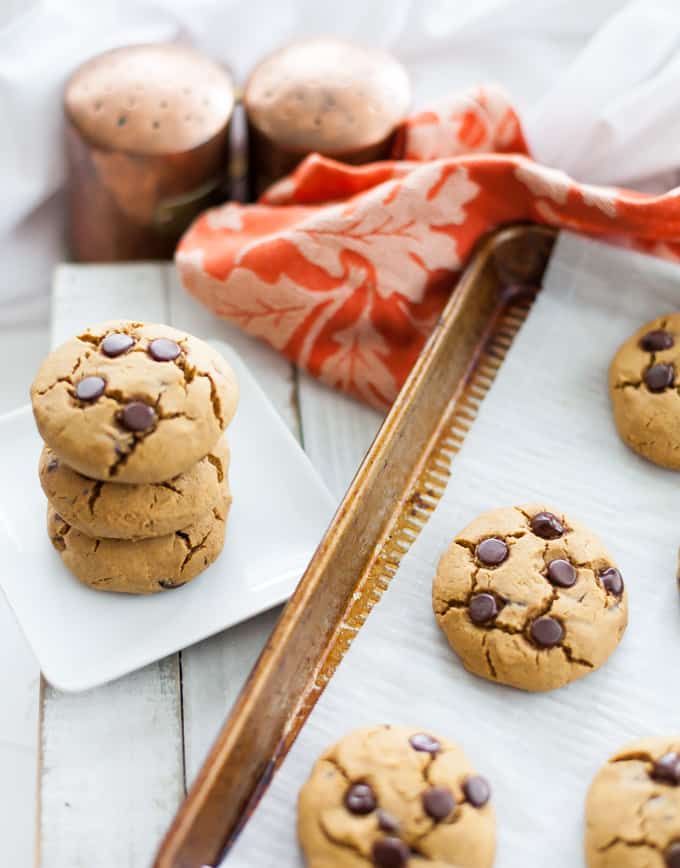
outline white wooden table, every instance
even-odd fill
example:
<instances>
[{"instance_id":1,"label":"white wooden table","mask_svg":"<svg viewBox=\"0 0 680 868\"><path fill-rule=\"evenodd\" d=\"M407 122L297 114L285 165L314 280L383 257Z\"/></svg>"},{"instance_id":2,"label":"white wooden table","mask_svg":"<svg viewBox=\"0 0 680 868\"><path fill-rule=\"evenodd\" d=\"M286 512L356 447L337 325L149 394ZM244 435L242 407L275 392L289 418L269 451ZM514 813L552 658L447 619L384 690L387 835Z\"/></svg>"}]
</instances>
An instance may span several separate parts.
<instances>
[{"instance_id":1,"label":"white wooden table","mask_svg":"<svg viewBox=\"0 0 680 868\"><path fill-rule=\"evenodd\" d=\"M279 613L274 610L107 686L72 696L42 686L39 836L39 864L44 868L145 868L236 697ZM297 371L278 354L213 317L180 288L172 265L132 265L128 266L62 266L57 273L53 295L51 343L59 343L90 323L120 317L170 323L203 337L227 339L242 356L339 501L382 420L378 413L330 390Z\"/></svg>"}]
</instances>

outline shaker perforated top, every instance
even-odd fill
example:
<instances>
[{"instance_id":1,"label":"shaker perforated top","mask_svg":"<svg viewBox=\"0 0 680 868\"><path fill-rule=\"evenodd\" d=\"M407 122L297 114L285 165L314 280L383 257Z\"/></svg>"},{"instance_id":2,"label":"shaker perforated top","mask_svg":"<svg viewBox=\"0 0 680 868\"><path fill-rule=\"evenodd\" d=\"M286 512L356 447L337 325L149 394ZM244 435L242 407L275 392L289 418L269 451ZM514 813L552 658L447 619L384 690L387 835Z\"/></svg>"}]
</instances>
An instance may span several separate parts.
<instances>
[{"instance_id":1,"label":"shaker perforated top","mask_svg":"<svg viewBox=\"0 0 680 868\"><path fill-rule=\"evenodd\" d=\"M175 43L137 45L118 48L94 57L77 70L67 84L64 103L68 118L92 145L109 149L144 155L175 153L189 151L210 140L224 129L231 115L234 103L233 83L229 75L222 67L192 49Z\"/></svg>"},{"instance_id":2,"label":"shaker perforated top","mask_svg":"<svg viewBox=\"0 0 680 868\"><path fill-rule=\"evenodd\" d=\"M293 43L264 59L253 72L246 86L244 101L250 122L262 133L281 147L301 151L318 151L329 155L371 146L387 138L404 118L410 102L410 85L406 70L386 52L331 38L316 38Z\"/></svg>"}]
</instances>

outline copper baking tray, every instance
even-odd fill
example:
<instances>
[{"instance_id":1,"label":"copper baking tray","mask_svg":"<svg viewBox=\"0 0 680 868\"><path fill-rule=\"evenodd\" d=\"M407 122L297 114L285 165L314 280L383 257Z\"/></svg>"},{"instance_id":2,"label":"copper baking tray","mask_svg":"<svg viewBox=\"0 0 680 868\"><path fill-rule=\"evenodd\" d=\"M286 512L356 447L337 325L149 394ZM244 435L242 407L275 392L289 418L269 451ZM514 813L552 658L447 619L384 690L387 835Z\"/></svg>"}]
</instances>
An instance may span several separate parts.
<instances>
[{"instance_id":1,"label":"copper baking tray","mask_svg":"<svg viewBox=\"0 0 680 868\"><path fill-rule=\"evenodd\" d=\"M351 642L396 571L400 561L427 520L444 490L454 459L513 340L527 316L540 285L555 239L554 230L535 226L515 226L497 231L482 241L459 282L436 327L376 437L293 596L288 603L201 770L164 839L155 862L156 868L198 868L217 865L254 808Z\"/></svg>"}]
</instances>

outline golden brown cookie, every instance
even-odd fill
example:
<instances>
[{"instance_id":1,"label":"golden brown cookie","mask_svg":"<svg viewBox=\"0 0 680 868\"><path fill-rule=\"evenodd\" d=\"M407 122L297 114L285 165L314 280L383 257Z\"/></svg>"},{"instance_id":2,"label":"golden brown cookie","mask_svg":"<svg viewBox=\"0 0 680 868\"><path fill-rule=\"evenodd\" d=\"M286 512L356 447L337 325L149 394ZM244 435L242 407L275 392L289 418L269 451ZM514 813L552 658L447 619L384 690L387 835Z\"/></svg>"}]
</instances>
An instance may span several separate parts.
<instances>
[{"instance_id":1,"label":"golden brown cookie","mask_svg":"<svg viewBox=\"0 0 680 868\"><path fill-rule=\"evenodd\" d=\"M680 314L669 314L658 318L643 326L620 347L612 361L609 372L609 387L616 427L623 441L636 452L657 464L673 469L680 469L680 377Z\"/></svg>"},{"instance_id":2,"label":"golden brown cookie","mask_svg":"<svg viewBox=\"0 0 680 868\"><path fill-rule=\"evenodd\" d=\"M588 868L680 868L680 736L641 739L630 744L613 756L594 778L587 797L585 849Z\"/></svg>"},{"instance_id":3,"label":"golden brown cookie","mask_svg":"<svg viewBox=\"0 0 680 868\"><path fill-rule=\"evenodd\" d=\"M226 521L231 500L227 488L221 502L193 524L176 532L157 537L138 540L120 540L89 537L68 524L49 505L48 510L48 532L52 542L68 569L84 584L93 589L133 594L149 594L179 587L196 577L217 559L223 548Z\"/></svg>"},{"instance_id":4,"label":"golden brown cookie","mask_svg":"<svg viewBox=\"0 0 680 868\"><path fill-rule=\"evenodd\" d=\"M382 725L354 731L325 751L315 764L309 778L300 791L298 803L298 834L308 868L361 868L370 864L383 868L415 868L435 865L448 868L489 868L493 864L495 848L495 814L490 802L490 788L486 779L476 774L462 750L450 741L415 729Z\"/></svg>"},{"instance_id":5,"label":"golden brown cookie","mask_svg":"<svg viewBox=\"0 0 680 868\"><path fill-rule=\"evenodd\" d=\"M498 509L482 514L457 535L440 561L433 585L433 606L436 617L451 646L469 671L484 678L530 691L554 690L601 667L617 646L627 625L627 596L619 569L595 535L583 526L545 506L531 505Z\"/></svg>"},{"instance_id":6,"label":"golden brown cookie","mask_svg":"<svg viewBox=\"0 0 680 868\"><path fill-rule=\"evenodd\" d=\"M230 457L226 439L222 438L212 452L192 466L188 471L166 482L141 484L120 484L89 479L69 467L45 445L40 459L39 474L42 488L52 507L66 522L89 536L118 539L140 539L168 534L190 525L208 512L224 496L223 483L227 477Z\"/></svg>"},{"instance_id":7,"label":"golden brown cookie","mask_svg":"<svg viewBox=\"0 0 680 868\"><path fill-rule=\"evenodd\" d=\"M167 326L117 320L93 327L62 345L47 357L36 376L31 391L34 414L41 436L58 457L83 475L99 480L132 483L164 482L184 472L212 450L234 415L239 392L233 371L221 355L199 339Z\"/></svg>"}]
</instances>

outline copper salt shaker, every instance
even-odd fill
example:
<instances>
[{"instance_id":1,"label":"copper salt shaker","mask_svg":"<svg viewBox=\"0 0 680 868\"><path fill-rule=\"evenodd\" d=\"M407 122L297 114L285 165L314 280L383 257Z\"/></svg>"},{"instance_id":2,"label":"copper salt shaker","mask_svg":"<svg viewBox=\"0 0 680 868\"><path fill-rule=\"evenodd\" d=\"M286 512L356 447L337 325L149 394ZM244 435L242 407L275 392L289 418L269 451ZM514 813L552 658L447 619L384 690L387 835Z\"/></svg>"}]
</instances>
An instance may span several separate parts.
<instances>
[{"instance_id":1,"label":"copper salt shaker","mask_svg":"<svg viewBox=\"0 0 680 868\"><path fill-rule=\"evenodd\" d=\"M128 46L103 53L80 66L67 84L64 100L68 171L68 205L71 253L76 259L86 261L114 261L171 257L179 236L201 210L227 197L229 126L234 104L234 88L230 77L222 67L190 48L171 43Z\"/></svg>"},{"instance_id":2,"label":"copper salt shaker","mask_svg":"<svg viewBox=\"0 0 680 868\"><path fill-rule=\"evenodd\" d=\"M290 44L266 58L255 68L245 88L244 103L248 120L249 144L249 175L252 195L259 196L267 186L292 170L305 155L314 151L355 165L388 157L397 128L404 118L410 103L410 87L407 73L400 63L385 52L332 38L316 38Z\"/></svg>"}]
</instances>

